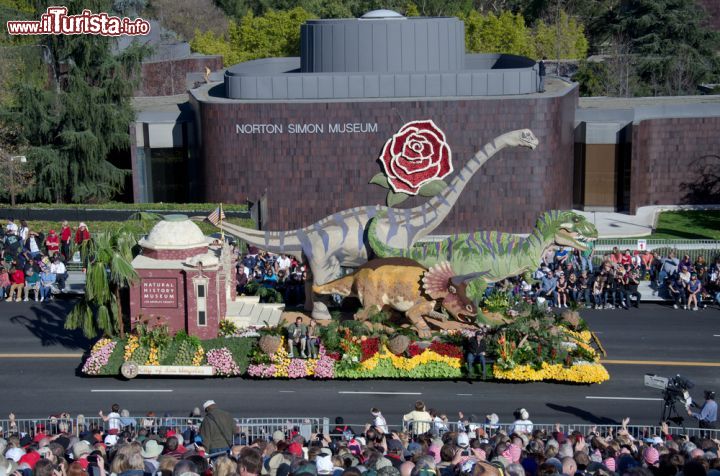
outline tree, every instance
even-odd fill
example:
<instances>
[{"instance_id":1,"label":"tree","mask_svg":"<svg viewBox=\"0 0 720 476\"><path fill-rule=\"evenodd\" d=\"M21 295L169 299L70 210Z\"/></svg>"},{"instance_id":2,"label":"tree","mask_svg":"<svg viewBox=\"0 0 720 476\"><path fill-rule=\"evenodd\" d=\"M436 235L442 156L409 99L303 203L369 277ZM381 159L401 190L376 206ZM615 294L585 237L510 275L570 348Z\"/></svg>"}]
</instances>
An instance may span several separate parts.
<instances>
[{"instance_id":1,"label":"tree","mask_svg":"<svg viewBox=\"0 0 720 476\"><path fill-rule=\"evenodd\" d=\"M655 95L669 95L694 94L701 82L717 82L720 65L716 52L720 46L720 34L706 27L704 23L705 14L693 0L625 0L615 14L613 23L616 34L623 35L629 39L632 54L637 55L639 77L649 93Z\"/></svg>"},{"instance_id":2,"label":"tree","mask_svg":"<svg viewBox=\"0 0 720 476\"><path fill-rule=\"evenodd\" d=\"M191 44L194 51L206 54L223 54L225 64L230 65L253 59L273 57L298 56L300 47L300 27L304 22L313 17L310 13L299 7L288 11L269 11L264 15L256 17L252 12L248 12L239 24L230 20L227 36L220 36L208 31L203 33L197 32Z\"/></svg>"},{"instance_id":3,"label":"tree","mask_svg":"<svg viewBox=\"0 0 720 476\"><path fill-rule=\"evenodd\" d=\"M185 40L192 40L195 30L210 31L218 35L225 33L228 27L228 19L224 12L215 5L212 0L195 0L191 2L180 2L173 0L152 0L152 15L160 20L164 27L176 33Z\"/></svg>"},{"instance_id":4,"label":"tree","mask_svg":"<svg viewBox=\"0 0 720 476\"><path fill-rule=\"evenodd\" d=\"M461 15L461 19L465 22L466 48L469 52L482 53L505 53L535 57L536 52L531 30L526 27L523 15L506 12L496 15L492 12L484 15L472 9L467 15Z\"/></svg>"},{"instance_id":5,"label":"tree","mask_svg":"<svg viewBox=\"0 0 720 476\"><path fill-rule=\"evenodd\" d=\"M27 145L25 154L35 167L36 181L29 198L55 202L69 201L91 203L110 199L122 189L129 170L121 170L107 160L109 153L128 150L130 142L128 126L135 116L130 103L135 79L142 57L149 51L138 43L119 53L112 53L113 39L109 37L84 35L50 35L41 39L49 58L52 77L49 85L18 83L12 87L13 100L0 110L0 120L18 128L20 141ZM70 14L77 14L84 10L111 12L109 0L83 0L69 3Z\"/></svg>"},{"instance_id":6,"label":"tree","mask_svg":"<svg viewBox=\"0 0 720 476\"><path fill-rule=\"evenodd\" d=\"M584 32L584 26L574 18L569 16L564 10L561 10L556 20L555 24L548 24L543 21L538 22L535 33L535 37L537 48L537 56L542 57L568 59L583 59L587 56L588 42Z\"/></svg>"},{"instance_id":7,"label":"tree","mask_svg":"<svg viewBox=\"0 0 720 476\"><path fill-rule=\"evenodd\" d=\"M138 244L132 233L122 230L98 234L85 244L82 254L86 256L87 264L85 294L69 314L65 324L66 329L81 329L86 337L91 338L95 337L100 333L111 336L117 333L123 338L125 329L123 318L121 291L137 281L138 276L131 263L133 256L133 248Z\"/></svg>"}]
</instances>

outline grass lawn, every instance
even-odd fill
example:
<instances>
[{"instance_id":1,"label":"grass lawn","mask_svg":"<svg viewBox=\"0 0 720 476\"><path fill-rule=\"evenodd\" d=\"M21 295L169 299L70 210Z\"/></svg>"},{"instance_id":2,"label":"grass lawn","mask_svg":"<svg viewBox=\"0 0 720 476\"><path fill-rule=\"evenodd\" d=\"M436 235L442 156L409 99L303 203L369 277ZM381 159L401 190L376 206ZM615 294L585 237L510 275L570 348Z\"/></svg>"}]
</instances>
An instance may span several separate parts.
<instances>
[{"instance_id":1,"label":"grass lawn","mask_svg":"<svg viewBox=\"0 0 720 476\"><path fill-rule=\"evenodd\" d=\"M207 211L208 214L217 207L218 203L188 203L184 204L174 203L132 203L109 202L98 204L66 204L44 203L25 203L17 204L14 208L60 209L82 209L137 210L165 211L169 212L178 211ZM246 211L248 206L244 204L223 204L223 211ZM10 208L10 204L0 204L0 208Z\"/></svg>"},{"instance_id":2,"label":"grass lawn","mask_svg":"<svg viewBox=\"0 0 720 476\"><path fill-rule=\"evenodd\" d=\"M91 234L119 229L121 226L125 226L133 232L138 235L147 233L156 222L148 221L143 222L139 221L130 220L125 222L115 221L85 221ZM51 229L55 229L58 234L61 228L61 222L45 221L31 221L28 221L29 230L36 230L46 234ZM257 228L251 219L231 218L227 218L225 222L251 228ZM207 236L220 231L207 221L203 222L195 222ZM75 230L78 224L74 222L70 222L70 226Z\"/></svg>"},{"instance_id":3,"label":"grass lawn","mask_svg":"<svg viewBox=\"0 0 720 476\"><path fill-rule=\"evenodd\" d=\"M652 235L646 238L653 239L691 239L720 240L720 210L708 210L706 211L680 211L664 212L660 214L657 226Z\"/></svg>"}]
</instances>

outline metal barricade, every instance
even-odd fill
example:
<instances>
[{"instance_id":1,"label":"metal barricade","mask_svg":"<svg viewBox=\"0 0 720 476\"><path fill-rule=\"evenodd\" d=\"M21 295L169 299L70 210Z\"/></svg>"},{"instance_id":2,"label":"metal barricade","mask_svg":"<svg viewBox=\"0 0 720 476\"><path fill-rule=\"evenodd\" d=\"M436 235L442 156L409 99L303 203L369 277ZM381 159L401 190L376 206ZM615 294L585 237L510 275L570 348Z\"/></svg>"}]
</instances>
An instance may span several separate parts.
<instances>
[{"instance_id":1,"label":"metal barricade","mask_svg":"<svg viewBox=\"0 0 720 476\"><path fill-rule=\"evenodd\" d=\"M267 439L271 438L273 432L279 430L284 433L295 429L308 440L312 434L330 434L330 429L329 418L323 417L292 417L290 418L240 418L236 420L241 432L245 434L247 439L250 441L257 439Z\"/></svg>"},{"instance_id":2,"label":"metal barricade","mask_svg":"<svg viewBox=\"0 0 720 476\"><path fill-rule=\"evenodd\" d=\"M707 263L711 263L715 256L720 255L720 241L712 240L678 240L646 239L646 249L649 251L656 251L662 256L666 256L670 251L674 251L679 258L687 254L693 262L700 256L704 256ZM593 256L593 264L601 263L603 256L610 253L615 246L623 253L627 248L632 252L636 251L638 247L638 239L608 239L598 239L595 243L595 252Z\"/></svg>"}]
</instances>

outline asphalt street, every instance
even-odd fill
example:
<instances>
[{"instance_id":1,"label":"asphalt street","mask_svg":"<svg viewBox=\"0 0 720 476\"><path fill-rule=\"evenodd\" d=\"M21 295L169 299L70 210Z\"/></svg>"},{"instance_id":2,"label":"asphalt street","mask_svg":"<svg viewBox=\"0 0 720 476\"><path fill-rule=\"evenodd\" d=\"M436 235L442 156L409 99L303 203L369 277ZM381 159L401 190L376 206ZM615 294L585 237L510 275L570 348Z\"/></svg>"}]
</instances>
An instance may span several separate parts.
<instances>
[{"instance_id":1,"label":"asphalt street","mask_svg":"<svg viewBox=\"0 0 720 476\"><path fill-rule=\"evenodd\" d=\"M235 379L150 379L90 378L79 375L80 355L90 344L77 333L63 330L64 317L73 304L67 300L50 303L0 303L0 381L6 383L0 395L0 416L13 411L20 417L39 417L63 411L92 415L116 402L136 415L152 411L182 416L210 397L237 416L317 417L342 415L348 423L362 423L368 420L370 406L380 406L390 423L399 423L402 414L410 410L414 401L419 399L453 417L458 410L480 417L491 412L498 413L503 421L509 420L514 409L524 407L529 410L532 420L539 423L614 423L629 415L636 424L657 423L661 409L661 392L643 386L644 373L672 376L679 373L695 382L696 387L690 392L699 400L705 387L720 390L720 309L708 309L697 312L677 310L658 304L645 304L638 310L583 311L583 315L607 351L606 365L612 380L601 385L519 384L455 381L422 382L389 380L379 381L270 381Z\"/></svg>"}]
</instances>

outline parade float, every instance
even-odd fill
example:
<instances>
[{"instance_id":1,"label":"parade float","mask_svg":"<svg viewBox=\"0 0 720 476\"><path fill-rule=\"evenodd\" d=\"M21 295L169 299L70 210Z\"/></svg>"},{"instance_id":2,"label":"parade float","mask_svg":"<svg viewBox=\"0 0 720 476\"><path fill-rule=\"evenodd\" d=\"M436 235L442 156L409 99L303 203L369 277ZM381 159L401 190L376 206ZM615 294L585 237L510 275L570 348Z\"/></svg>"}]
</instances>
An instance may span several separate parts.
<instances>
[{"instance_id":1,"label":"parade float","mask_svg":"<svg viewBox=\"0 0 720 476\"><path fill-rule=\"evenodd\" d=\"M485 378L506 381L539 381L601 383L610 377L599 361L603 347L574 310L555 314L510 292L488 291L489 285L522 275L530 283L545 250L566 246L585 252L597 236L597 229L582 216L569 211L549 211L539 217L534 228L524 236L494 231L478 231L431 241L425 240L453 208L470 179L492 155L507 147L535 148L539 142L528 129L505 133L483 146L447 184L444 179L453 173L452 154L443 132L430 119L406 124L385 144L378 161L382 169L369 183L387 188L387 206L362 206L337 213L302 229L289 231L260 231L214 222L225 233L236 236L242 242L270 252L296 255L309 267L312 289L308 313L285 313L280 323L240 327L230 314L236 299L231 251L225 243L208 244L187 217L172 217L159 223L140 244L143 252L132 261L142 279L130 287L131 311L136 318L132 333L123 338L101 338L90 351L81 370L88 375L181 375L207 377L354 379L392 378L401 379L448 379L475 378L475 369L464 364L468 341L481 330L490 364ZM300 350L289 345L290 336L287 326L296 321L304 326L314 321L315 349L299 359ZM424 204L413 208L396 207L413 194L429 198ZM359 304L354 311L333 309L333 304L350 297Z\"/></svg>"}]
</instances>

